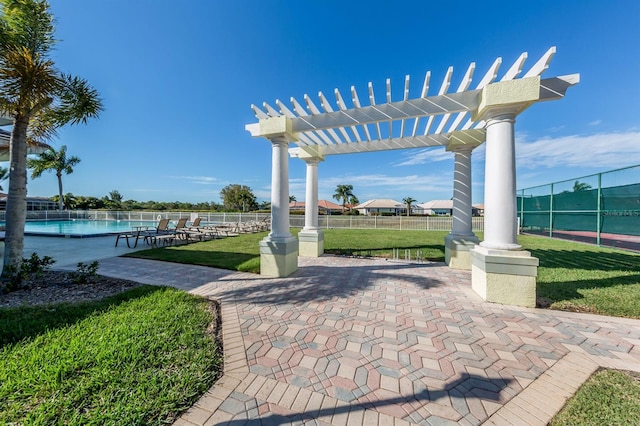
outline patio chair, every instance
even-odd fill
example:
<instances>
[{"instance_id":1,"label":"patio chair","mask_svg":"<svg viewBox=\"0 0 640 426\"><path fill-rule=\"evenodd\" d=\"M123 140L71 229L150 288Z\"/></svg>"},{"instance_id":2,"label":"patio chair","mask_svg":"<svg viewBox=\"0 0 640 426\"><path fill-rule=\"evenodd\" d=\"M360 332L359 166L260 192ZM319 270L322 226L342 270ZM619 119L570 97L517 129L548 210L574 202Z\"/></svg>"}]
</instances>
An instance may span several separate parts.
<instances>
[{"instance_id":1,"label":"patio chair","mask_svg":"<svg viewBox=\"0 0 640 426\"><path fill-rule=\"evenodd\" d=\"M157 245L158 241L161 241L165 245L169 245L174 241L176 237L176 233L173 229L169 227L170 221L169 219L161 219L157 226L155 230L149 230L145 238L145 242L152 246Z\"/></svg>"},{"instance_id":2,"label":"patio chair","mask_svg":"<svg viewBox=\"0 0 640 426\"><path fill-rule=\"evenodd\" d=\"M169 223L169 219L163 219L159 221L159 222L155 230L150 230L145 226L135 226L131 232L122 233L117 235L115 246L117 247L120 239L124 238L128 247L133 248L137 247L138 241L142 239L149 244L151 244L149 238L151 238L158 234L167 232L167 228ZM130 239L133 239L134 241L133 247L131 246Z\"/></svg>"},{"instance_id":3,"label":"patio chair","mask_svg":"<svg viewBox=\"0 0 640 426\"><path fill-rule=\"evenodd\" d=\"M195 239L202 240L206 234L202 233L196 228L192 230L192 226L186 226L188 218L179 219L174 230L177 236L183 240L187 243L193 238ZM199 224L200 220L197 220L201 218L197 218L194 222Z\"/></svg>"}]
</instances>

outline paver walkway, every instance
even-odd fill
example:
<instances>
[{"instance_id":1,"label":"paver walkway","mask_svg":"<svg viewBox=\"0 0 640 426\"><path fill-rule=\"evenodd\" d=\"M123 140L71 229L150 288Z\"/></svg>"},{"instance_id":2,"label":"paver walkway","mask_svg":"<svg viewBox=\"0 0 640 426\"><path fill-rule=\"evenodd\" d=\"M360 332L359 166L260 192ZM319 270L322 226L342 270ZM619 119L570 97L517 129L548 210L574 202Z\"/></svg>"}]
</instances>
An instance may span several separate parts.
<instances>
[{"instance_id":1,"label":"paver walkway","mask_svg":"<svg viewBox=\"0 0 640 426\"><path fill-rule=\"evenodd\" d=\"M359 259L325 256L317 259L300 258L298 272L285 279L267 279L251 274L138 259L116 258L101 260L100 273L154 284L171 285L197 294L221 300L225 364L223 377L174 425L261 424L407 425L412 424L518 424L544 425L587 378L600 366L640 371L640 321L592 315L504 306L484 302L470 288L470 272L452 270L440 263L405 264L376 259Z\"/></svg>"}]
</instances>

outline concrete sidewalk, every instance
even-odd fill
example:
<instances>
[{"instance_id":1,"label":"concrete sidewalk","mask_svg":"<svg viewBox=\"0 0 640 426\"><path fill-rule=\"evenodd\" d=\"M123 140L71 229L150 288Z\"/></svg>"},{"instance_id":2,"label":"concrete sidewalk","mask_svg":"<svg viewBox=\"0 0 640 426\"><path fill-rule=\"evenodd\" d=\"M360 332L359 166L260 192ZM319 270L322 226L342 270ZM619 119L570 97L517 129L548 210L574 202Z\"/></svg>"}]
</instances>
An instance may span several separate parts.
<instances>
[{"instance_id":1,"label":"concrete sidewalk","mask_svg":"<svg viewBox=\"0 0 640 426\"><path fill-rule=\"evenodd\" d=\"M326 256L319 258L299 258L300 269L288 279L266 279L256 275L209 268L138 259L114 258L100 260L100 273L149 283L173 286L200 295L221 300L224 353L224 375L175 425L305 424L364 425L506 424L545 425L587 378L600 366L640 371L640 321L601 316L503 306L484 302L470 289L470 272L452 270L440 263L405 264L376 259L357 259Z\"/></svg>"}]
</instances>

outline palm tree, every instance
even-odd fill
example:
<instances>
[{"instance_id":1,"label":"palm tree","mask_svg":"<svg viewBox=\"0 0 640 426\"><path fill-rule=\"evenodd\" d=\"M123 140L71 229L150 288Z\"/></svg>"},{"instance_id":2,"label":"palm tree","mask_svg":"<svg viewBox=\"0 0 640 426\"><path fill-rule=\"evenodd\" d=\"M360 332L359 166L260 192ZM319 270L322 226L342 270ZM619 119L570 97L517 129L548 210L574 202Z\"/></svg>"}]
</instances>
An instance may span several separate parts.
<instances>
[{"instance_id":1,"label":"palm tree","mask_svg":"<svg viewBox=\"0 0 640 426\"><path fill-rule=\"evenodd\" d=\"M73 167L78 164L81 160L75 156L67 157L67 148L64 144L58 152L52 148L40 154L38 158L31 158L27 159L27 168L32 169L31 178L34 179L39 177L46 171L52 170L56 172L58 183L59 195L58 202L60 211L63 211L63 196L62 173L69 174L73 173Z\"/></svg>"},{"instance_id":2,"label":"palm tree","mask_svg":"<svg viewBox=\"0 0 640 426\"><path fill-rule=\"evenodd\" d=\"M9 170L8 168L0 167L0 182L1 182L8 179L9 177ZM0 186L0 190L5 190L1 187L3 186Z\"/></svg>"},{"instance_id":3,"label":"palm tree","mask_svg":"<svg viewBox=\"0 0 640 426\"><path fill-rule=\"evenodd\" d=\"M290 195L289 197L289 201L290 203L293 202L297 201L296 196L294 195Z\"/></svg>"},{"instance_id":4,"label":"palm tree","mask_svg":"<svg viewBox=\"0 0 640 426\"><path fill-rule=\"evenodd\" d=\"M416 200L411 197L407 197L402 199L403 203L407 206L407 216L410 216L411 210L411 204L418 200Z\"/></svg>"},{"instance_id":5,"label":"palm tree","mask_svg":"<svg viewBox=\"0 0 640 426\"><path fill-rule=\"evenodd\" d=\"M64 194L62 198L65 208L70 209L68 210L75 209L78 205L78 199L71 193L66 193L68 194ZM58 202L60 198L59 195L54 195L56 196L51 197L53 201Z\"/></svg>"},{"instance_id":6,"label":"palm tree","mask_svg":"<svg viewBox=\"0 0 640 426\"><path fill-rule=\"evenodd\" d=\"M332 197L338 201L342 200L342 205L344 210L346 205L349 198L354 196L353 191L353 185L337 185L336 191Z\"/></svg>"},{"instance_id":7,"label":"palm tree","mask_svg":"<svg viewBox=\"0 0 640 426\"><path fill-rule=\"evenodd\" d=\"M121 193L117 190L113 190L109 192L108 199L108 203L110 208L119 209L121 208L123 200L123 197Z\"/></svg>"},{"instance_id":8,"label":"palm tree","mask_svg":"<svg viewBox=\"0 0 640 426\"><path fill-rule=\"evenodd\" d=\"M584 182L579 182L581 181L576 180L573 187L573 192L576 192L588 190L592 188L592 186Z\"/></svg>"},{"instance_id":9,"label":"palm tree","mask_svg":"<svg viewBox=\"0 0 640 426\"><path fill-rule=\"evenodd\" d=\"M83 79L58 72L49 56L56 41L54 37L54 19L45 0L0 0L0 113L13 118L13 127L10 140L10 167L9 190L7 199L5 249L4 265L18 271L22 261L24 242L24 227L26 220L26 165L28 144L54 137L57 128L67 124L87 123L88 118L97 117L102 108L102 103L97 92Z\"/></svg>"}]
</instances>

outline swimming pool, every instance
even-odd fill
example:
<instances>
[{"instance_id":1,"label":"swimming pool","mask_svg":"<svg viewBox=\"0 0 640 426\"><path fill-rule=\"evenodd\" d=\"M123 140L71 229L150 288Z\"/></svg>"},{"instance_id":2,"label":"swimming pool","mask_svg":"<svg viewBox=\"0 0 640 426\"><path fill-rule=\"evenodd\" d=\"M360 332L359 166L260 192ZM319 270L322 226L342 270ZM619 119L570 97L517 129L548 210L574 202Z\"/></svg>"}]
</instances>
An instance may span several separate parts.
<instances>
[{"instance_id":1,"label":"swimming pool","mask_svg":"<svg viewBox=\"0 0 640 426\"><path fill-rule=\"evenodd\" d=\"M156 227L157 221L127 221L123 220L117 221L93 220L73 219L75 220L49 221L28 221L25 225L25 235L42 236L53 236L77 238L102 236L131 231L133 226L143 226ZM0 224L4 227L4 222Z\"/></svg>"}]
</instances>

